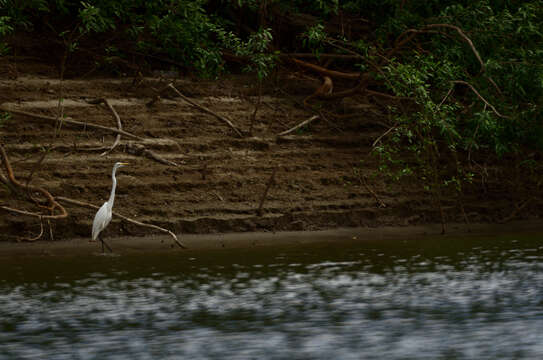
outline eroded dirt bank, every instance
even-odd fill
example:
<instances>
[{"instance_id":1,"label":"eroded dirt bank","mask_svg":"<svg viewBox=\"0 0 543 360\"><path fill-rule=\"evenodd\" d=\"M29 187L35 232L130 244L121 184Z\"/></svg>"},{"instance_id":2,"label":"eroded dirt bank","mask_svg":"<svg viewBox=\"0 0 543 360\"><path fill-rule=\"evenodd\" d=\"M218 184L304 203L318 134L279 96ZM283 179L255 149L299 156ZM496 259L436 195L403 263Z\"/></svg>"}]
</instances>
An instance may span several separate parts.
<instances>
[{"instance_id":1,"label":"eroded dirt bank","mask_svg":"<svg viewBox=\"0 0 543 360\"><path fill-rule=\"evenodd\" d=\"M111 168L115 161L126 161L131 164L119 171L115 211L140 221L155 224L182 234L329 229L341 227L379 227L440 223L440 213L430 194L418 182L399 183L376 173L377 159L369 154L375 140L387 130L381 121L386 115L383 105L371 98L345 99L340 106L345 113L356 115L332 124L320 120L287 136L276 136L313 115L301 106L302 99L312 92L316 82L290 76L279 76L279 88L266 90L254 121L252 119L257 100L251 78L239 77L216 81L175 79L175 87L193 100L232 120L245 135L241 138L222 122L169 93L151 107L145 105L165 83L164 79L152 78L101 79L65 80L62 85L63 113L75 120L112 127L117 125L107 107L89 104L86 99L107 98L120 116L124 130L144 139L136 140L123 136L120 145L108 155L100 156L114 141L115 133L64 124L56 133L54 123L15 114L1 124L1 137L17 177L23 182L32 174L32 184L42 186L52 194L100 205L108 198L111 185ZM511 159L501 164L484 164L485 176L477 176L463 198L464 214L460 211L458 199L453 196L443 198L444 217L450 222L492 223L518 219L538 221L543 213L541 202L541 184L528 179L523 183L515 182ZM35 74L0 80L0 103L7 108L52 116L58 112L60 84L55 77ZM44 223L43 240L89 237L94 210L63 203L70 215L65 219ZM41 231L39 219L0 210L0 240L18 240L35 236ZM106 236L126 236L151 234L156 232L114 219L106 231ZM32 205L15 198L4 186L0 191L2 205L32 210ZM269 190L260 216L257 210L271 175L275 170L274 182ZM167 162L154 161L142 148L157 155Z\"/></svg>"}]
</instances>

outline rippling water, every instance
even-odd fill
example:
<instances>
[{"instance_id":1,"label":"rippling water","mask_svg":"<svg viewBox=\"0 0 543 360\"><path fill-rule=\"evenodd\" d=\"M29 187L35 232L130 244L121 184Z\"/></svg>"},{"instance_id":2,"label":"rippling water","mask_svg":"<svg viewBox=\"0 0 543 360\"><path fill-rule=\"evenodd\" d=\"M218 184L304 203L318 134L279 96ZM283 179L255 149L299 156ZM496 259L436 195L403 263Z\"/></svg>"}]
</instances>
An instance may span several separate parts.
<instances>
[{"instance_id":1,"label":"rippling water","mask_svg":"<svg viewBox=\"0 0 543 360\"><path fill-rule=\"evenodd\" d=\"M323 244L268 249L122 256L36 257L0 264L0 359L333 359L452 359L543 358L543 236L526 238L449 239Z\"/></svg>"}]
</instances>

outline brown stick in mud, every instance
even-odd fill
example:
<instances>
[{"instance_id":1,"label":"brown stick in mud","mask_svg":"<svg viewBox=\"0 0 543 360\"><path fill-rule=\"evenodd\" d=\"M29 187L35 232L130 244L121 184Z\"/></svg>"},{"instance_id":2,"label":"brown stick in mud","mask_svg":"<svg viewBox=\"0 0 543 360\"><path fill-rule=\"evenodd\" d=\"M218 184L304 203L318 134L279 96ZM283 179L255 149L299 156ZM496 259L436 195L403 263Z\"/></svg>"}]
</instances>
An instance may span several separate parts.
<instances>
[{"instance_id":1,"label":"brown stick in mud","mask_svg":"<svg viewBox=\"0 0 543 360\"><path fill-rule=\"evenodd\" d=\"M86 128L93 128L107 131L126 136L132 138L140 140L144 140L144 138L125 131L114 128L104 126L85 122L78 121L68 117L62 119L63 124L66 124L80 126ZM32 113L24 111L12 109L8 107L0 105L0 110L3 111L9 112L14 114L26 116L38 119L45 120L56 123L58 119L55 117Z\"/></svg>"},{"instance_id":2,"label":"brown stick in mud","mask_svg":"<svg viewBox=\"0 0 543 360\"><path fill-rule=\"evenodd\" d=\"M274 178L277 170L277 168L274 168L274 169L267 184L264 192L261 198L257 212L258 216L262 216L262 208L267 197L268 192L271 187L275 182Z\"/></svg>"},{"instance_id":3,"label":"brown stick in mud","mask_svg":"<svg viewBox=\"0 0 543 360\"><path fill-rule=\"evenodd\" d=\"M130 223L140 226L150 228L169 234L174 240L177 245L182 248L186 250L186 246L181 243L173 232L164 228L160 227L156 225L143 223L136 220L132 219L113 211L112 214ZM94 205L89 203L76 200L64 197L57 197L58 200L64 202L76 205L83 207L94 209L99 209L99 206Z\"/></svg>"},{"instance_id":4,"label":"brown stick in mud","mask_svg":"<svg viewBox=\"0 0 543 360\"><path fill-rule=\"evenodd\" d=\"M118 130L122 130L122 125L120 117L116 111L107 99L103 98L99 98L101 99L93 100L86 101L90 104L94 104L99 105L97 104L103 103L107 106L112 113L114 118L116 121ZM107 154L113 150L119 143L121 139L121 135L122 134L118 133L114 142L107 150L103 152L100 156L103 156Z\"/></svg>"}]
</instances>

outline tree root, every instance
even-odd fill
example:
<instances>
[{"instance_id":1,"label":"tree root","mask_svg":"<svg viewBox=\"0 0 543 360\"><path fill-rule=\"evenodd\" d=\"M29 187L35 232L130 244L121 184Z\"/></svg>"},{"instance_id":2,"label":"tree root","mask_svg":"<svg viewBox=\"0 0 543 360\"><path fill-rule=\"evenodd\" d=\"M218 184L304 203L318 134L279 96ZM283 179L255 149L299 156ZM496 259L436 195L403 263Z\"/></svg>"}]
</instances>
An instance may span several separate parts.
<instances>
[{"instance_id":1,"label":"tree root","mask_svg":"<svg viewBox=\"0 0 543 360\"><path fill-rule=\"evenodd\" d=\"M7 177L3 175L0 179L3 183L12 185L9 187L16 189L22 189L31 194L34 192L41 193L47 200L48 206L43 206L31 196L30 197L38 206L47 209L51 214L44 214L22 210L2 205L1 208L7 211L17 213L23 215L36 217L42 219L57 219L66 218L68 214L64 207L60 205L52 195L48 191L43 188L35 186L23 184L16 179L8 157L2 144L0 144L0 154L2 157L2 161L7 173ZM55 214L55 209L59 209L60 214Z\"/></svg>"}]
</instances>

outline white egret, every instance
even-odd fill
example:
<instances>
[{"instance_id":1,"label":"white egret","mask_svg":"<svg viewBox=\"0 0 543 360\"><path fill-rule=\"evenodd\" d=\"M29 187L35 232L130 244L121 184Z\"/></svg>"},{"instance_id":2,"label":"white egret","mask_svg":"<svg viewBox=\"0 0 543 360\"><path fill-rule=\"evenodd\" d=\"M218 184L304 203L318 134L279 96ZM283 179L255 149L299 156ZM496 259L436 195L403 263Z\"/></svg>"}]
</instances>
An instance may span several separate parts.
<instances>
[{"instance_id":1,"label":"white egret","mask_svg":"<svg viewBox=\"0 0 543 360\"><path fill-rule=\"evenodd\" d=\"M96 241L97 238L99 238L102 244L102 252L104 252L104 244L107 248L111 253L112 251L111 247L102 239L101 233L107 226L110 222L112 218L112 210L114 202L115 197L115 193L117 182L115 176L117 169L128 164L122 162L118 162L114 164L112 172L112 187L110 196L109 200L104 203L99 209L96 214L93 222L92 233L92 241Z\"/></svg>"}]
</instances>

